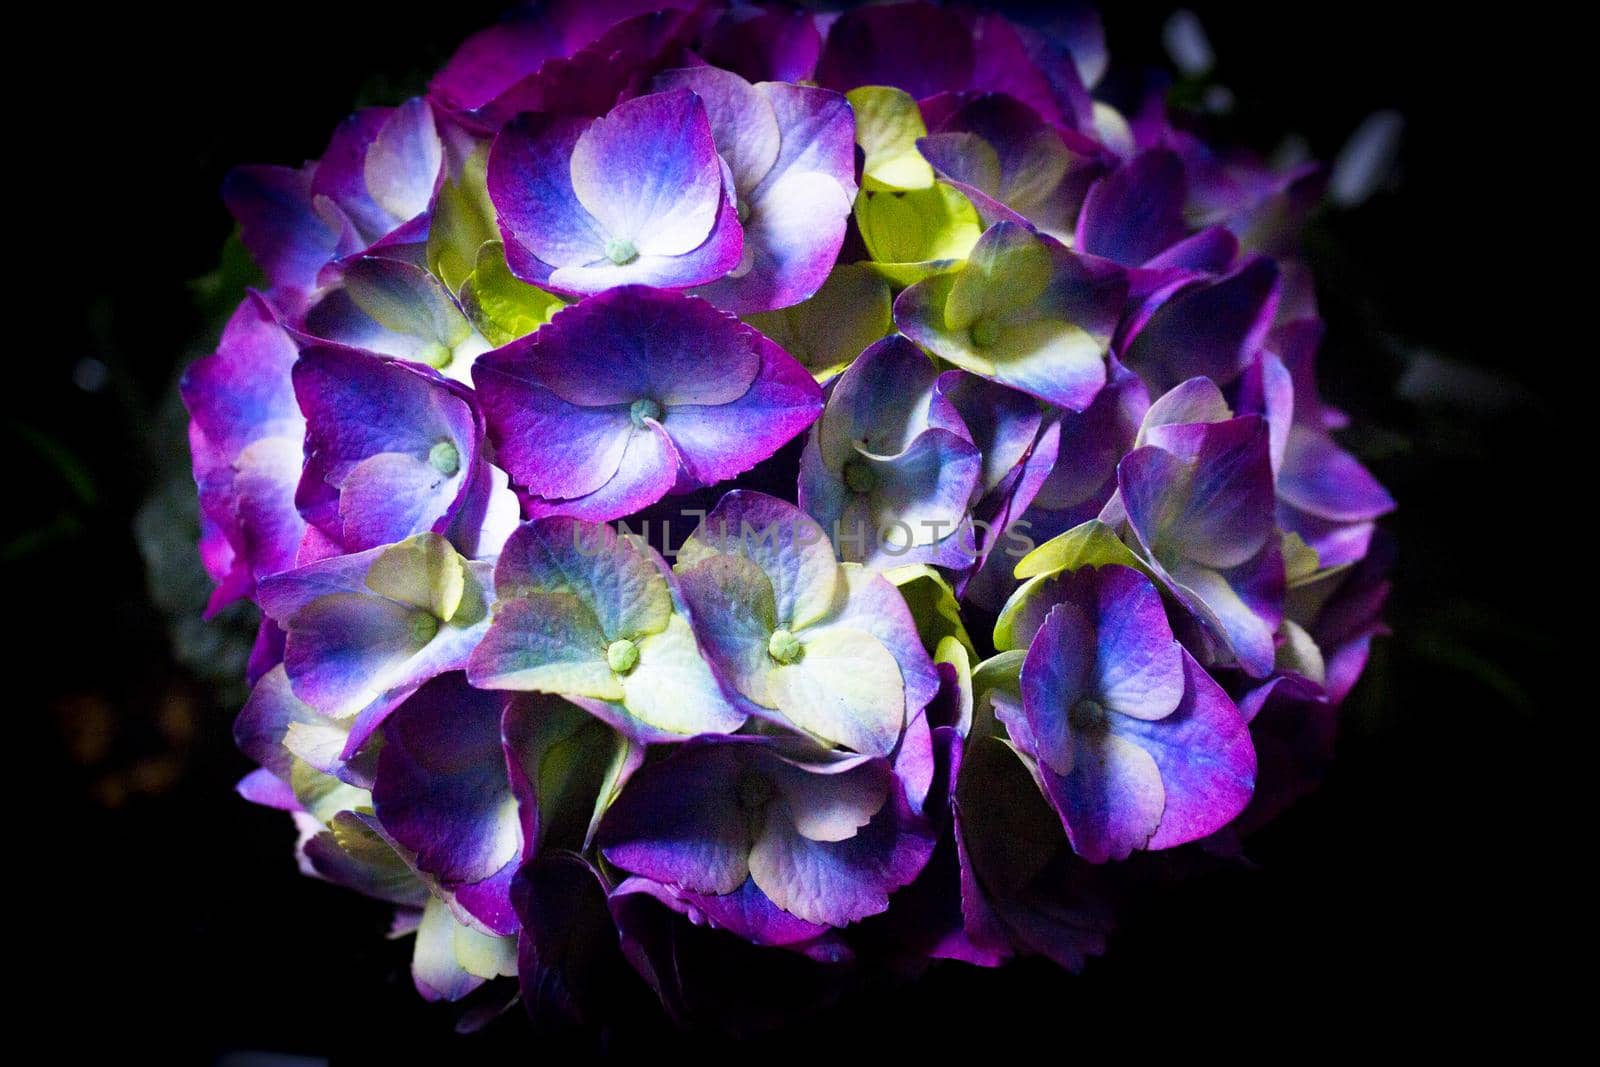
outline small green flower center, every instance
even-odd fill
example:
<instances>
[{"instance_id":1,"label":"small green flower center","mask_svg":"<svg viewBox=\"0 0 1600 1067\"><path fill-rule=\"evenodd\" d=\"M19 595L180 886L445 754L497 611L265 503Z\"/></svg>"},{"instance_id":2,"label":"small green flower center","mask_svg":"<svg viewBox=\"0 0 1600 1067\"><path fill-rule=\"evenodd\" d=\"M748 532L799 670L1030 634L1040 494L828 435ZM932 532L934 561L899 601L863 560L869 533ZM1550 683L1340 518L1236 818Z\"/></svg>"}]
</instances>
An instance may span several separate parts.
<instances>
[{"instance_id":1,"label":"small green flower center","mask_svg":"<svg viewBox=\"0 0 1600 1067\"><path fill-rule=\"evenodd\" d=\"M658 421L662 418L663 412L661 406L653 400L648 398L641 398L634 401L630 407L629 416L632 425L636 428L643 428L646 419Z\"/></svg>"},{"instance_id":2,"label":"small green flower center","mask_svg":"<svg viewBox=\"0 0 1600 1067\"><path fill-rule=\"evenodd\" d=\"M437 633L440 625L440 620L430 612L419 610L411 614L409 621L410 636L417 644L425 644L431 641Z\"/></svg>"},{"instance_id":3,"label":"small green flower center","mask_svg":"<svg viewBox=\"0 0 1600 1067\"><path fill-rule=\"evenodd\" d=\"M752 768L744 768L736 779L735 788L738 806L745 812L757 812L766 805L773 795L772 786L765 777Z\"/></svg>"},{"instance_id":4,"label":"small green flower center","mask_svg":"<svg viewBox=\"0 0 1600 1067\"><path fill-rule=\"evenodd\" d=\"M1000 326L993 318L983 317L974 322L971 327L970 333L973 344L980 348L987 348L992 346L999 340Z\"/></svg>"},{"instance_id":5,"label":"small green flower center","mask_svg":"<svg viewBox=\"0 0 1600 1067\"><path fill-rule=\"evenodd\" d=\"M1072 728L1079 731L1095 731L1104 729L1109 721L1106 709L1097 700L1085 698L1078 701L1069 712L1069 722Z\"/></svg>"},{"instance_id":6,"label":"small green flower center","mask_svg":"<svg viewBox=\"0 0 1600 1067\"><path fill-rule=\"evenodd\" d=\"M638 253L633 243L625 238L612 238L605 244L605 255L615 264L620 266L628 264L638 258Z\"/></svg>"},{"instance_id":7,"label":"small green flower center","mask_svg":"<svg viewBox=\"0 0 1600 1067\"><path fill-rule=\"evenodd\" d=\"M751 212L751 208L748 200L740 200L736 207L737 216L741 224L747 223Z\"/></svg>"},{"instance_id":8,"label":"small green flower center","mask_svg":"<svg viewBox=\"0 0 1600 1067\"><path fill-rule=\"evenodd\" d=\"M853 459L846 462L843 468L843 478L847 486L855 493L862 494L871 492L876 486L876 476L870 465L866 461L859 459Z\"/></svg>"},{"instance_id":9,"label":"small green flower center","mask_svg":"<svg viewBox=\"0 0 1600 1067\"><path fill-rule=\"evenodd\" d=\"M635 643L626 639L620 639L609 644L606 651L606 656L608 665L612 671L618 674L626 674L636 666L639 658L639 652Z\"/></svg>"},{"instance_id":10,"label":"small green flower center","mask_svg":"<svg viewBox=\"0 0 1600 1067\"><path fill-rule=\"evenodd\" d=\"M460 458L459 451L451 441L441 441L432 446L428 455L428 461L438 472L447 477L455 475L460 470Z\"/></svg>"},{"instance_id":11,"label":"small green flower center","mask_svg":"<svg viewBox=\"0 0 1600 1067\"><path fill-rule=\"evenodd\" d=\"M453 357L452 348L438 341L433 341L424 346L418 353L418 359L427 365L436 369L441 369L449 365Z\"/></svg>"},{"instance_id":12,"label":"small green flower center","mask_svg":"<svg viewBox=\"0 0 1600 1067\"><path fill-rule=\"evenodd\" d=\"M769 640L768 650L771 658L782 664L791 664L799 660L803 653L803 644L788 629L780 628L773 632Z\"/></svg>"}]
</instances>

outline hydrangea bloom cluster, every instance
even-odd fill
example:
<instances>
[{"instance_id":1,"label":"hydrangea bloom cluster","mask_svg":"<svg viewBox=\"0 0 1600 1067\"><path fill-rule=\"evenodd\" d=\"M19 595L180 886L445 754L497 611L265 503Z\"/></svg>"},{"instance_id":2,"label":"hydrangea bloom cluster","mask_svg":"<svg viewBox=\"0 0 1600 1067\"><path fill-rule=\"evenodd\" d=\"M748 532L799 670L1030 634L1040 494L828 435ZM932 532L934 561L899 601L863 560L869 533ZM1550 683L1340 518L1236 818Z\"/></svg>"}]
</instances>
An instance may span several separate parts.
<instances>
[{"instance_id":1,"label":"hydrangea bloom cluster","mask_svg":"<svg viewBox=\"0 0 1600 1067\"><path fill-rule=\"evenodd\" d=\"M807 974L807 990L834 990L871 959L993 964L1034 953L1073 969L1103 950L1115 909L1105 866L1195 842L1219 856L1308 786L1329 754L1333 711L1360 675L1387 591L1374 524L1394 503L1335 436L1345 419L1317 396L1320 323L1294 238L1322 175L1217 152L1151 101L1127 114L1093 96L1107 58L1092 14L1029 27L977 9L909 1L822 15L766 3L578 1L519 11L466 41L418 100L353 114L311 164L239 168L223 195L265 277L184 382L213 609L249 597L263 614L236 739L260 767L240 784L246 798L293 813L304 872L394 904L421 995L595 1023L617 1009L615 982L642 980L681 1021L752 999L750 973Z\"/></svg>"}]
</instances>

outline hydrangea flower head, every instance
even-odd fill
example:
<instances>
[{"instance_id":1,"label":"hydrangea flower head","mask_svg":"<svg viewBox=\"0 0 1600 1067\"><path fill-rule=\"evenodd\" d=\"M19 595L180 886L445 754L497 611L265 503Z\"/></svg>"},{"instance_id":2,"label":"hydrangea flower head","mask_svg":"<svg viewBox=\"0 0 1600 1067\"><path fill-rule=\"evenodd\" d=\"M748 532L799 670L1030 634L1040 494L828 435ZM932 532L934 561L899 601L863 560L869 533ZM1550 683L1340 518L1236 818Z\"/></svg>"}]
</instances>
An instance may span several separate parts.
<instances>
[{"instance_id":1,"label":"hydrangea flower head","mask_svg":"<svg viewBox=\"0 0 1600 1067\"><path fill-rule=\"evenodd\" d=\"M1124 114L1099 87L1110 63L1097 17L1080 4L1026 24L977 8L904 0L824 14L782 3L557 0L522 6L467 40L417 98L347 118L312 164L238 168L222 194L265 278L183 380L211 611L249 599L263 614L234 739L256 765L237 791L294 819L301 870L391 906L421 996L456 1003L471 1027L519 998L543 1027L630 1028L649 995L675 1023L750 1030L833 1000L859 975L915 974L932 958L988 967L1033 954L1074 970L1107 948L1130 879L1183 876L1185 848L1219 864L1316 782L1331 756L1338 711L1383 629L1389 555L1380 522L1395 502L1341 435L1349 419L1321 401L1314 374L1322 326L1297 237L1323 186L1316 164L1275 168L1196 133L1156 95Z\"/></svg>"}]
</instances>

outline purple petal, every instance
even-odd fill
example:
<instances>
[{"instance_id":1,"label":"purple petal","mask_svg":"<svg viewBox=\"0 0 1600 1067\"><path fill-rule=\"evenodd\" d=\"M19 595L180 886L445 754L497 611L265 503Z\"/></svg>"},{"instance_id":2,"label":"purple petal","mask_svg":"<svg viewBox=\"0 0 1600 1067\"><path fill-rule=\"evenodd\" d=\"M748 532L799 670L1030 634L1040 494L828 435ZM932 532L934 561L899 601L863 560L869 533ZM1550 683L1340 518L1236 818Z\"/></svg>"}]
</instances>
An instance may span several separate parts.
<instances>
[{"instance_id":1,"label":"purple petal","mask_svg":"<svg viewBox=\"0 0 1600 1067\"><path fill-rule=\"evenodd\" d=\"M1028 647L1020 677L1021 694L1031 736L1026 741L1032 753L1058 775L1069 775L1078 761L1091 757L1079 751L1069 719L1079 701L1094 698L1094 624L1079 608L1069 603L1060 603L1051 608Z\"/></svg>"},{"instance_id":2,"label":"purple petal","mask_svg":"<svg viewBox=\"0 0 1600 1067\"><path fill-rule=\"evenodd\" d=\"M724 894L736 891L748 875L747 859L751 845L751 830L739 802L738 781L747 762L746 743L687 741L663 761L639 769L604 817L597 832L597 843L608 862L651 879L707 894Z\"/></svg>"},{"instance_id":3,"label":"purple petal","mask_svg":"<svg viewBox=\"0 0 1600 1067\"><path fill-rule=\"evenodd\" d=\"M1180 381L1197 376L1208 376L1221 385L1230 382L1242 372L1263 342L1273 320L1279 293L1278 269L1270 259L1254 258L1223 278L1184 289L1157 308L1125 347L1124 361L1156 391L1164 391Z\"/></svg>"},{"instance_id":4,"label":"purple petal","mask_svg":"<svg viewBox=\"0 0 1600 1067\"><path fill-rule=\"evenodd\" d=\"M411 365L387 361L342 348L317 346L307 348L294 368L295 390L307 418L307 463L296 500L309 517L352 552L394 543L421 531L444 532L464 501L471 470L477 462L479 430L470 405L453 386Z\"/></svg>"},{"instance_id":5,"label":"purple petal","mask_svg":"<svg viewBox=\"0 0 1600 1067\"><path fill-rule=\"evenodd\" d=\"M816 79L821 86L843 92L868 84L898 87L918 99L946 90L967 88L971 82L975 59L971 33L955 13L923 1L857 8L840 15L830 26L817 66Z\"/></svg>"},{"instance_id":6,"label":"purple petal","mask_svg":"<svg viewBox=\"0 0 1600 1067\"><path fill-rule=\"evenodd\" d=\"M1141 266L1183 238L1187 232L1183 214L1185 191L1182 163L1176 154L1160 148L1140 154L1110 175L1097 181L1086 197L1077 222L1077 249L1132 267Z\"/></svg>"},{"instance_id":7,"label":"purple petal","mask_svg":"<svg viewBox=\"0 0 1600 1067\"><path fill-rule=\"evenodd\" d=\"M1153 722L1123 717L1114 719L1114 732L1147 751L1159 769L1164 801L1159 827L1143 846L1152 849L1168 848L1207 836L1224 826L1246 807L1254 786L1256 760L1247 725L1230 699L1187 652L1182 656L1185 688L1182 702L1171 715Z\"/></svg>"},{"instance_id":8,"label":"purple petal","mask_svg":"<svg viewBox=\"0 0 1600 1067\"><path fill-rule=\"evenodd\" d=\"M506 126L495 139L488 162L488 189L498 217L512 271L528 283L547 284L553 270L593 263L604 257L606 238L598 223L577 199L568 163L579 138L588 125L587 121L536 114L524 115Z\"/></svg>"},{"instance_id":9,"label":"purple petal","mask_svg":"<svg viewBox=\"0 0 1600 1067\"><path fill-rule=\"evenodd\" d=\"M377 817L394 839L414 854L417 867L449 884L482 881L494 875L519 855L521 841L515 803L508 781L499 727L506 696L470 688L460 674L451 674L426 684L386 719L373 787L373 801Z\"/></svg>"},{"instance_id":10,"label":"purple petal","mask_svg":"<svg viewBox=\"0 0 1600 1067\"><path fill-rule=\"evenodd\" d=\"M1324 432L1301 425L1289 431L1284 461L1278 480L1278 494L1290 505L1319 518L1339 522L1354 522L1376 518L1394 509L1394 500L1379 482L1353 457Z\"/></svg>"},{"instance_id":11,"label":"purple petal","mask_svg":"<svg viewBox=\"0 0 1600 1067\"><path fill-rule=\"evenodd\" d=\"M241 239L274 286L304 292L314 288L321 269L344 250L340 246L341 230L318 212L312 193L314 166L297 170L276 166L252 166L235 168L224 179L222 195L230 213L239 225Z\"/></svg>"}]
</instances>

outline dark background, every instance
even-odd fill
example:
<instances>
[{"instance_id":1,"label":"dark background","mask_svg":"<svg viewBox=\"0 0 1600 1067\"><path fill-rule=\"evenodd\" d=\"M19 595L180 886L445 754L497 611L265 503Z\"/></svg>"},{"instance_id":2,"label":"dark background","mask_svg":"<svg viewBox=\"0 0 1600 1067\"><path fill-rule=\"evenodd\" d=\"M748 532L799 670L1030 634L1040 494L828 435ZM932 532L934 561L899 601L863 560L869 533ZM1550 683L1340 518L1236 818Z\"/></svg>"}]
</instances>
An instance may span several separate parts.
<instances>
[{"instance_id":1,"label":"dark background","mask_svg":"<svg viewBox=\"0 0 1600 1067\"><path fill-rule=\"evenodd\" d=\"M409 944L385 942L386 908L295 873L288 819L241 802L231 788L248 766L228 740L242 669L235 627L200 624L191 556L193 499L174 388L177 370L210 346L225 292L214 273L231 228L216 191L231 164L311 158L355 102L397 102L500 4L454 1L409 18L396 5L285 0L231 11L73 10L38 46L53 57L50 78L33 83L13 145L12 260L42 297L13 297L11 362L23 372L2 418L12 488L0 550L14 636L8 643L8 681L22 690L8 766L25 791L12 812L11 887L30 903L12 909L12 973L38 997L57 1040L140 1051L163 1063L204 1063L245 1048L332 1057L338 1063L542 1055L517 1013L472 1038L453 1037L451 1013L416 999L406 971ZM1572 867L1537 828L1585 824L1554 805L1562 733L1553 729L1555 623L1531 599L1543 586L1542 454L1555 418L1544 355L1529 344L1506 277L1523 266L1488 240L1506 232L1509 121L1498 110L1516 104L1507 14L1479 21L1367 2L1317 5L1196 4L1237 105L1227 129L1263 151L1291 130L1327 159L1370 111L1396 107L1408 123L1394 178L1363 207L1319 216L1308 239L1329 331L1323 371L1327 393L1357 417L1349 439L1401 501L1387 526L1400 545L1391 627L1345 711L1338 762L1321 791L1248 842L1256 870L1219 873L1135 902L1108 955L1074 978L1031 960L994 973L945 964L909 988L875 992L759 1043L756 1051L891 1052L913 1058L1027 1042L1049 1057L1182 1043L1208 1054L1318 1048L1333 1040L1427 1042L1528 1023L1555 900L1546 890ZM1105 20L1117 62L1161 64L1160 28L1170 6L1117 4ZM674 1038L694 1053L715 1042Z\"/></svg>"}]
</instances>

